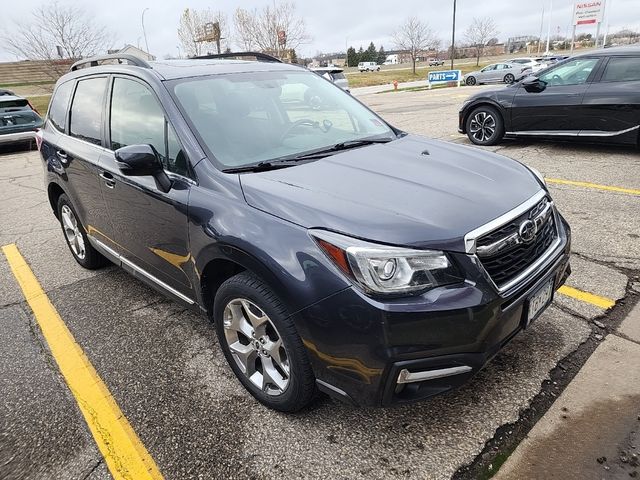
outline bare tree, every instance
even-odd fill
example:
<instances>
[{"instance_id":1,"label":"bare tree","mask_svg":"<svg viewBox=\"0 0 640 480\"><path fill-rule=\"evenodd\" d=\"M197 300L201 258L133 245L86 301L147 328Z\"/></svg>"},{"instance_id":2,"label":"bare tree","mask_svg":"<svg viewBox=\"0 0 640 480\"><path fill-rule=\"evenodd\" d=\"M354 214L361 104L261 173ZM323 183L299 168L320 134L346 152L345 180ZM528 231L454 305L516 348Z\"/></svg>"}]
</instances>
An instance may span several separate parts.
<instances>
[{"instance_id":1,"label":"bare tree","mask_svg":"<svg viewBox=\"0 0 640 480\"><path fill-rule=\"evenodd\" d=\"M306 26L303 18L297 16L295 4L289 1L275 2L272 6L267 6L261 10L255 9L251 11L240 8L237 9L234 15L234 23L236 34L236 42L242 50L259 50L282 58L303 44L311 40L306 31Z\"/></svg>"},{"instance_id":2,"label":"bare tree","mask_svg":"<svg viewBox=\"0 0 640 480\"><path fill-rule=\"evenodd\" d=\"M67 5L61 5L56 1L42 5L34 9L29 17L23 20L14 22L13 26L8 29L7 33L0 35L0 38L7 50L19 57L32 60L46 60L52 63L52 76L56 77L68 70L68 65L57 65L56 60L61 58L76 59L106 52L113 42L113 36L106 27L97 23L94 16L87 13L82 7Z\"/></svg>"},{"instance_id":3,"label":"bare tree","mask_svg":"<svg viewBox=\"0 0 640 480\"><path fill-rule=\"evenodd\" d=\"M465 32L465 38L475 49L477 64L478 67L480 58L482 55L484 48L488 43L491 40L499 33L495 24L495 23L491 17L477 18L477 17L473 19L472 23Z\"/></svg>"},{"instance_id":4,"label":"bare tree","mask_svg":"<svg viewBox=\"0 0 640 480\"><path fill-rule=\"evenodd\" d=\"M182 49L187 56L191 57L201 55L214 50L218 53L228 48L230 36L229 27L226 14L220 11L213 11L209 9L197 10L188 8L183 11L178 28L178 35ZM220 39L218 46L215 41L201 41L205 34L205 25L210 23L213 24L218 23L220 30Z\"/></svg>"},{"instance_id":5,"label":"bare tree","mask_svg":"<svg viewBox=\"0 0 640 480\"><path fill-rule=\"evenodd\" d=\"M428 24L424 23L414 16L411 16L403 23L393 35L393 40L395 45L398 49L408 51L412 61L413 73L416 74L416 62L419 54L427 50L435 44L436 40Z\"/></svg>"}]
</instances>

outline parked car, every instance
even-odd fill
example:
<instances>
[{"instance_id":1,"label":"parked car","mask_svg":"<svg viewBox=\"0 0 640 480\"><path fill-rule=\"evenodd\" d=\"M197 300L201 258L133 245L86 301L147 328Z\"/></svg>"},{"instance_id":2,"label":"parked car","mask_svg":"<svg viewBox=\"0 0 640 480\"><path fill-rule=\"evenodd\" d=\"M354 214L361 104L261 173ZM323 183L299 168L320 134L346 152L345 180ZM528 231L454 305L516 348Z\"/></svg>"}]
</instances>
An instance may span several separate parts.
<instances>
[{"instance_id":1,"label":"parked car","mask_svg":"<svg viewBox=\"0 0 640 480\"><path fill-rule=\"evenodd\" d=\"M380 66L375 62L360 62L358 65L358 70L361 72L368 71L366 72L373 71L378 71L380 70Z\"/></svg>"},{"instance_id":2,"label":"parked car","mask_svg":"<svg viewBox=\"0 0 640 480\"><path fill-rule=\"evenodd\" d=\"M428 61L428 65L431 66L440 66L444 65L444 60L435 59L431 59Z\"/></svg>"},{"instance_id":3,"label":"parked car","mask_svg":"<svg viewBox=\"0 0 640 480\"><path fill-rule=\"evenodd\" d=\"M0 89L0 96L15 96L15 93L12 91L5 89Z\"/></svg>"},{"instance_id":4,"label":"parked car","mask_svg":"<svg viewBox=\"0 0 640 480\"><path fill-rule=\"evenodd\" d=\"M530 67L525 65L521 65L513 63L496 63L487 66L478 71L471 72L463 76L463 80L466 85L472 86L478 84L494 83L501 82L509 84L514 82L527 75L530 71Z\"/></svg>"},{"instance_id":5,"label":"parked car","mask_svg":"<svg viewBox=\"0 0 640 480\"><path fill-rule=\"evenodd\" d=\"M99 268L108 259L171 298L212 318L222 351L239 381L260 402L280 411L295 411L309 404L317 389L348 402L364 405L388 405L419 400L457 387L471 378L497 351L543 312L569 273L570 230L554 204L540 174L518 162L492 153L408 134L392 126L347 93L304 68L292 64L211 60L147 61L120 54L80 60L57 82L41 137L46 192L72 255L83 268ZM115 59L132 64L105 64ZM117 308L118 298L105 299Z\"/></svg>"},{"instance_id":6,"label":"parked car","mask_svg":"<svg viewBox=\"0 0 640 480\"><path fill-rule=\"evenodd\" d=\"M510 63L528 67L530 68L530 73L534 73L541 70L547 66L543 63L541 59L529 58L513 58L515 59L506 60L506 63Z\"/></svg>"},{"instance_id":7,"label":"parked car","mask_svg":"<svg viewBox=\"0 0 640 480\"><path fill-rule=\"evenodd\" d=\"M0 145L34 142L36 131L43 126L43 120L32 107L27 99L10 94L2 94L0 97Z\"/></svg>"},{"instance_id":8,"label":"parked car","mask_svg":"<svg viewBox=\"0 0 640 480\"><path fill-rule=\"evenodd\" d=\"M503 137L545 137L559 139L579 139L594 142L604 142L637 145L639 141L640 117L640 47L620 47L589 52L566 59L513 85L499 89L483 90L465 101L459 115L459 131L467 134L472 142L479 145L492 145L499 142Z\"/></svg>"},{"instance_id":9,"label":"parked car","mask_svg":"<svg viewBox=\"0 0 640 480\"><path fill-rule=\"evenodd\" d=\"M342 68L334 67L317 67L315 68L311 68L312 71L326 78L331 81L344 90L348 92L350 91L349 87L349 83L347 78Z\"/></svg>"}]
</instances>

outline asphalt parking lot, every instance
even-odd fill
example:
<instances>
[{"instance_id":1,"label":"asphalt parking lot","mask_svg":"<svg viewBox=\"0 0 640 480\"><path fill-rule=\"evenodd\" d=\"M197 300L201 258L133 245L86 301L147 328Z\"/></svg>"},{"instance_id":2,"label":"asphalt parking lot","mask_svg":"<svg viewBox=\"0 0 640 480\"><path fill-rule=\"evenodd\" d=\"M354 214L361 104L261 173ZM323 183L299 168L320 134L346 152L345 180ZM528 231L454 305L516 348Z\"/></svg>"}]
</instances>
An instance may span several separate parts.
<instances>
[{"instance_id":1,"label":"asphalt parking lot","mask_svg":"<svg viewBox=\"0 0 640 480\"><path fill-rule=\"evenodd\" d=\"M9 151L0 154L0 245L16 244L62 319L113 396L131 426L165 478L309 478L362 479L413 478L447 479L478 456L500 426L516 422L540 391L551 370L589 338L596 342L611 318L606 308L628 296L640 273L640 151L624 148L529 141L505 143L491 149L537 168L547 177L552 195L573 228L573 274L551 308L462 389L420 404L390 409L360 409L320 398L311 409L296 415L284 415L265 409L244 392L225 362L209 321L173 304L114 266L93 273L80 268L69 254L58 224L51 212L42 181L42 169L37 152ZM95 479L112 477L54 360L5 257L0 257L0 479ZM457 110L470 91L468 87L430 91L366 94L358 97L391 123L410 132L467 145L469 140L457 133Z\"/></svg>"}]
</instances>

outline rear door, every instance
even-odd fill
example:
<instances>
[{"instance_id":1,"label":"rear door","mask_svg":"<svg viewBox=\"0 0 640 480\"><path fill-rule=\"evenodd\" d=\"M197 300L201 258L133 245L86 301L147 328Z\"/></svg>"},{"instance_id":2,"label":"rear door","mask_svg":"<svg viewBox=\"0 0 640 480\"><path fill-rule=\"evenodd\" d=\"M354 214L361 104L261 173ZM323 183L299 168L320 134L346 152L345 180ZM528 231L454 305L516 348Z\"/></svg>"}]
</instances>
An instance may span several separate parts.
<instances>
[{"instance_id":1,"label":"rear door","mask_svg":"<svg viewBox=\"0 0 640 480\"><path fill-rule=\"evenodd\" d=\"M69 196L88 234L96 237L96 232L102 232L107 228L108 220L100 190L100 158L105 150L103 146L103 108L108 76L97 76L81 79L76 83L68 116L68 129L65 134L58 135L51 153L56 159L60 168L65 174L60 176L64 181L63 187ZM53 124L53 111L49 113L51 128L56 128ZM69 81L70 87L74 83ZM64 127L58 124L58 128Z\"/></svg>"},{"instance_id":2,"label":"rear door","mask_svg":"<svg viewBox=\"0 0 640 480\"><path fill-rule=\"evenodd\" d=\"M613 140L618 139L635 143L638 139L638 132L640 125L640 55L631 55L627 56L615 56L608 59L599 80L589 85L583 100L583 107L585 114L585 122L580 136L608 137Z\"/></svg>"},{"instance_id":3,"label":"rear door","mask_svg":"<svg viewBox=\"0 0 640 480\"><path fill-rule=\"evenodd\" d=\"M108 105L107 133L110 148L104 153L101 171L103 179L101 187L111 220L111 247L132 264L135 271L156 282L161 282L189 298L193 297L189 271L190 263L187 217L188 198L191 186L195 183L185 154L154 92L146 83L129 77L114 76L110 90ZM114 151L122 147L135 144L150 144L156 149L173 184L169 192L165 193L159 190L152 176L124 176L117 166Z\"/></svg>"},{"instance_id":4,"label":"rear door","mask_svg":"<svg viewBox=\"0 0 640 480\"><path fill-rule=\"evenodd\" d=\"M525 133L540 135L565 135L576 136L584 124L584 113L581 107L584 95L597 70L601 59L597 57L578 57L545 71L538 77L544 87L540 90L531 88L521 84L514 96L511 111L511 131L517 133Z\"/></svg>"}]
</instances>

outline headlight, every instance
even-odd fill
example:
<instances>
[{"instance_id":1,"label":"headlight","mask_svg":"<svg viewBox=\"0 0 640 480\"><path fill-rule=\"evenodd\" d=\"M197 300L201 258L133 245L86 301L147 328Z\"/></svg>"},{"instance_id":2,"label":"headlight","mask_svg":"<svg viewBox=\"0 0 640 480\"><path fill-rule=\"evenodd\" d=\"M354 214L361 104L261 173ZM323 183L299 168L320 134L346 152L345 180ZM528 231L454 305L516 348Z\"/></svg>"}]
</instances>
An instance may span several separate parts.
<instances>
[{"instance_id":1,"label":"headlight","mask_svg":"<svg viewBox=\"0 0 640 480\"><path fill-rule=\"evenodd\" d=\"M528 165L529 170L535 175L542 185L547 186L546 182L543 176L540 171L532 167L529 167Z\"/></svg>"},{"instance_id":2,"label":"headlight","mask_svg":"<svg viewBox=\"0 0 640 480\"><path fill-rule=\"evenodd\" d=\"M387 246L366 242L342 235L321 230L311 230L310 233L323 252L347 275L366 292L381 294L402 294L422 292L428 289L462 281L458 271L444 252L436 250L421 250Z\"/></svg>"}]
</instances>

